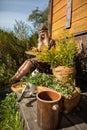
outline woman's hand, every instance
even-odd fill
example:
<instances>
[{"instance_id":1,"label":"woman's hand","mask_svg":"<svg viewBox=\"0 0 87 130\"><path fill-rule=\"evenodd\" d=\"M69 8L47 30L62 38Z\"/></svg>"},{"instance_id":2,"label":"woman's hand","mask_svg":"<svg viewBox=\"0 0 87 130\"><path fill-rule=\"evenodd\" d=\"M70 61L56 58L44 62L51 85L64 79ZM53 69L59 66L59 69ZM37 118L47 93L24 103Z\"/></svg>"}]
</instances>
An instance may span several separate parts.
<instances>
[{"instance_id":1,"label":"woman's hand","mask_svg":"<svg viewBox=\"0 0 87 130\"><path fill-rule=\"evenodd\" d=\"M32 47L32 51L35 52L39 50L35 47Z\"/></svg>"}]
</instances>

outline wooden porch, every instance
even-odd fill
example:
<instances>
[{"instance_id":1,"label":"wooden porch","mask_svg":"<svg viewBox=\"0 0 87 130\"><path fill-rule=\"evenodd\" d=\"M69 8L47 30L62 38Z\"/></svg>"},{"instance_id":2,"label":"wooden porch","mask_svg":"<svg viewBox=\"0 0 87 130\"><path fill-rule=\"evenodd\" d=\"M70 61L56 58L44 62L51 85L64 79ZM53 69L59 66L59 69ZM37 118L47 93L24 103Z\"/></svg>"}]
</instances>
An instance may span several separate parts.
<instances>
[{"instance_id":1,"label":"wooden porch","mask_svg":"<svg viewBox=\"0 0 87 130\"><path fill-rule=\"evenodd\" d=\"M74 109L73 110L73 111L68 114L60 113L59 117L59 121L58 128L57 130L87 130L87 92L84 93L83 91L81 94L81 99L79 105ZM37 104L36 97L34 96L30 96L32 97L27 97L22 99L21 102L17 103L19 104L19 109L21 113L22 117L23 118L25 123L24 130L40 130L42 129L38 126L37 121Z\"/></svg>"}]
</instances>

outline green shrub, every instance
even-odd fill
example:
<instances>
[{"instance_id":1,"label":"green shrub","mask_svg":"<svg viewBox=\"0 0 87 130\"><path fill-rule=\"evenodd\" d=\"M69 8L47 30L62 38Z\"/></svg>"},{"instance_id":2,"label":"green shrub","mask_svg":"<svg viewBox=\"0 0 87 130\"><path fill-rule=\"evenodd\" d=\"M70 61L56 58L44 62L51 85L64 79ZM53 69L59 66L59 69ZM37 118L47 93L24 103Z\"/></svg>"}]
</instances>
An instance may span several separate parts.
<instances>
[{"instance_id":1,"label":"green shrub","mask_svg":"<svg viewBox=\"0 0 87 130\"><path fill-rule=\"evenodd\" d=\"M11 94L7 94L5 99L1 101L0 112L0 130L23 130L23 123L20 118L20 114L19 114L16 102L16 97L15 93L9 93Z\"/></svg>"}]
</instances>

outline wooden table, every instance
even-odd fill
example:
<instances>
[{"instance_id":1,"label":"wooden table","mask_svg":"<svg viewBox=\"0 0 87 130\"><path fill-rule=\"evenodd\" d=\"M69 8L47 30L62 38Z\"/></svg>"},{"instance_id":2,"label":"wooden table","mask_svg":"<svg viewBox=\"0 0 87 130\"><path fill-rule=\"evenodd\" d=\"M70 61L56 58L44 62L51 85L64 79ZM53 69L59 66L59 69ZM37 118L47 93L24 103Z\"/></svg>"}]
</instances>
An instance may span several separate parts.
<instances>
[{"instance_id":1,"label":"wooden table","mask_svg":"<svg viewBox=\"0 0 87 130\"><path fill-rule=\"evenodd\" d=\"M28 55L35 56L41 52L36 52L30 51L26 51L24 52Z\"/></svg>"},{"instance_id":2,"label":"wooden table","mask_svg":"<svg viewBox=\"0 0 87 130\"><path fill-rule=\"evenodd\" d=\"M82 93L81 96L81 100L79 104L72 112L68 114L60 113L59 119L59 123L58 128L57 130L87 130L87 93ZM19 109L23 118L25 122L25 125L24 130L41 130L41 127L40 129L37 123L37 103L35 95L33 98L33 96L29 98L28 97L26 98L22 98L24 99L20 102L19 103L20 109Z\"/></svg>"}]
</instances>

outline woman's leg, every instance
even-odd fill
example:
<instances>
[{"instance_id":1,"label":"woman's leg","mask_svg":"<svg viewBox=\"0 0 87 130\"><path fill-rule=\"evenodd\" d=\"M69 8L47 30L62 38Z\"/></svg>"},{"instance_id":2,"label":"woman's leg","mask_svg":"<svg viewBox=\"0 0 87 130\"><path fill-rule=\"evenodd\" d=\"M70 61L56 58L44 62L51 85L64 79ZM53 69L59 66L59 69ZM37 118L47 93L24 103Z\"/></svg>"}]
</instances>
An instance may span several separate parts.
<instances>
[{"instance_id":1,"label":"woman's leg","mask_svg":"<svg viewBox=\"0 0 87 130\"><path fill-rule=\"evenodd\" d=\"M28 73L29 73L30 69L34 66L33 65L30 60L26 60L18 70L12 78L11 80L19 80Z\"/></svg>"}]
</instances>

